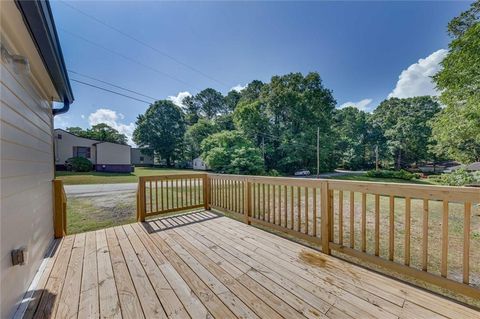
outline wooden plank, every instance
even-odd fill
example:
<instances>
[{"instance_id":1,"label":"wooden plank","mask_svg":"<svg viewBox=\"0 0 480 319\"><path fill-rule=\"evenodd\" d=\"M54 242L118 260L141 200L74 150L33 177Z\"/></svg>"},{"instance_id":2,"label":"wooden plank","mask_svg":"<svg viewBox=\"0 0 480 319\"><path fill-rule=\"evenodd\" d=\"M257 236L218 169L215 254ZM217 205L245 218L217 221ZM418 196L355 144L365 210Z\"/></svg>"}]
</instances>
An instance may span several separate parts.
<instances>
[{"instance_id":1,"label":"wooden plank","mask_svg":"<svg viewBox=\"0 0 480 319\"><path fill-rule=\"evenodd\" d=\"M174 252L161 236L162 232L154 232L149 236L153 236L155 245L161 250L163 254L193 291L213 316L220 318L235 318L235 316L225 305L209 288L187 264Z\"/></svg>"},{"instance_id":2,"label":"wooden plank","mask_svg":"<svg viewBox=\"0 0 480 319\"><path fill-rule=\"evenodd\" d=\"M284 227L287 228L288 226L288 189L286 185L284 187L284 196L285 200L284 207L284 222L285 220Z\"/></svg>"},{"instance_id":3,"label":"wooden plank","mask_svg":"<svg viewBox=\"0 0 480 319\"><path fill-rule=\"evenodd\" d=\"M442 251L441 256L441 266L440 273L441 271L441 276L445 278L447 277L448 265L448 234L449 202L445 200L443 201L442 224L442 242L441 247Z\"/></svg>"},{"instance_id":4,"label":"wooden plank","mask_svg":"<svg viewBox=\"0 0 480 319\"><path fill-rule=\"evenodd\" d=\"M146 248L130 225L125 225L123 228L134 250L136 255L155 291L158 299L163 307L168 318L184 318L188 317L188 314L181 302L155 262ZM155 293L151 298L155 297Z\"/></svg>"},{"instance_id":5,"label":"wooden plank","mask_svg":"<svg viewBox=\"0 0 480 319\"><path fill-rule=\"evenodd\" d=\"M293 230L294 228L295 223L294 220L294 191L293 186L290 186L290 229Z\"/></svg>"},{"instance_id":6,"label":"wooden plank","mask_svg":"<svg viewBox=\"0 0 480 319\"><path fill-rule=\"evenodd\" d=\"M70 259L68 265L64 283L64 287L59 297L59 304L56 317L63 318L68 318L77 317L80 293L82 273L85 244L85 233L75 235L75 239Z\"/></svg>"},{"instance_id":7,"label":"wooden plank","mask_svg":"<svg viewBox=\"0 0 480 319\"><path fill-rule=\"evenodd\" d=\"M371 315L384 318L397 318L394 314L388 312L375 306L368 301L360 298L345 290L336 287L327 281L315 279L315 284L312 284L313 275L304 267L312 268L307 265L298 261L293 263L291 258L284 259L278 253L275 247L269 247L265 244L237 235L237 230L234 229L222 228L222 232L218 232L215 236L222 237L222 241L227 245L231 246L235 249L249 255L256 263L248 263L253 267L261 271L262 269L258 263L288 278L316 296L329 303L337 304L339 300L338 298L342 299L353 307L358 307ZM201 225L204 227L219 227L218 223L216 220L214 226L212 222L207 222ZM399 306L394 309L399 310Z\"/></svg>"},{"instance_id":8,"label":"wooden plank","mask_svg":"<svg viewBox=\"0 0 480 319\"><path fill-rule=\"evenodd\" d=\"M154 236L148 234L140 224L132 224L131 227L147 249L158 267L180 300L190 316L194 319L201 319L208 318L210 315L205 307L200 300L190 288L180 275L155 244L153 238Z\"/></svg>"},{"instance_id":9,"label":"wooden plank","mask_svg":"<svg viewBox=\"0 0 480 319\"><path fill-rule=\"evenodd\" d=\"M321 200L321 238L322 252L327 253L325 254L330 254L330 250L329 246L330 238L329 231L330 233L330 225L329 225L332 221L329 220L329 197L328 182L323 182L320 189L321 195L320 202Z\"/></svg>"},{"instance_id":10,"label":"wooden plank","mask_svg":"<svg viewBox=\"0 0 480 319\"><path fill-rule=\"evenodd\" d=\"M350 235L350 248L354 248L355 246L355 215L354 208L355 210L354 192L352 191L350 191L349 205L350 221L350 231L349 229Z\"/></svg>"},{"instance_id":11,"label":"wooden plank","mask_svg":"<svg viewBox=\"0 0 480 319\"><path fill-rule=\"evenodd\" d=\"M467 318L478 317L478 312L454 302L395 280L388 278L365 269L343 261L337 258L326 257L330 263L330 267L325 267L321 268L322 272L326 271L336 277L336 282L349 281L354 285L373 293L393 301L398 296L402 298L395 303L401 306L404 302L403 297L416 303L421 303L423 307L444 315L448 317L461 318ZM291 241L286 241L273 234L250 227L237 227L238 222L225 218L216 219L216 222L232 223L235 230L252 232L256 242L259 242L262 237L262 243L272 242L279 256L290 251L296 255L302 250L315 251L299 245ZM462 287L467 289L469 294L473 293L474 298L478 298L478 289L447 279L429 273L426 277L433 277L437 280L445 282L452 287L457 287L457 292L461 291ZM402 268L406 268L406 272L420 272L423 277L424 272L392 262L380 259L373 256L351 249L347 249L357 256L364 256L361 258L367 258L389 264L393 264L393 267ZM338 276L338 274L342 274L344 271L348 271L348 275ZM354 273L358 274L355 278L349 275ZM332 243L331 246L336 246L340 250L340 246ZM275 243L281 240L281 244ZM379 286L383 290L378 290Z\"/></svg>"},{"instance_id":12,"label":"wooden plank","mask_svg":"<svg viewBox=\"0 0 480 319\"><path fill-rule=\"evenodd\" d=\"M242 270L241 261L233 263L226 259L216 252L210 249L209 245L215 245L205 238L198 238L202 236L193 236L189 233L196 234L189 229L176 229L176 232L180 234L188 243L199 251L204 253L207 257L227 273L230 275L254 294L256 295L255 302L264 302L272 308L279 314L285 318L306 318L285 302L267 289L264 287L270 287L276 283L270 281L267 285L263 286L247 274L247 271L251 268L247 265L244 265L246 270ZM236 257L230 255L232 259ZM267 282L268 278L264 277Z\"/></svg>"},{"instance_id":13,"label":"wooden plank","mask_svg":"<svg viewBox=\"0 0 480 319\"><path fill-rule=\"evenodd\" d=\"M394 261L394 239L395 233L394 235L395 225L394 215L395 207L395 200L394 196L389 196L389 248L388 257L390 261Z\"/></svg>"},{"instance_id":14,"label":"wooden plank","mask_svg":"<svg viewBox=\"0 0 480 319\"><path fill-rule=\"evenodd\" d=\"M343 245L343 191L339 191L338 200L338 236L339 244L342 245Z\"/></svg>"},{"instance_id":15,"label":"wooden plank","mask_svg":"<svg viewBox=\"0 0 480 319\"><path fill-rule=\"evenodd\" d=\"M297 187L297 231L300 232L301 230L302 219L301 218L301 191L300 187Z\"/></svg>"},{"instance_id":16,"label":"wooden plank","mask_svg":"<svg viewBox=\"0 0 480 319\"><path fill-rule=\"evenodd\" d=\"M155 207L157 212L159 211L158 206L159 197L158 196L158 180L155 180Z\"/></svg>"},{"instance_id":17,"label":"wooden plank","mask_svg":"<svg viewBox=\"0 0 480 319\"><path fill-rule=\"evenodd\" d=\"M305 200L305 223L304 230L305 234L308 234L309 226L309 200L308 191L308 187L305 187L305 192L304 196Z\"/></svg>"},{"instance_id":18,"label":"wooden plank","mask_svg":"<svg viewBox=\"0 0 480 319\"><path fill-rule=\"evenodd\" d=\"M363 252L366 252L366 217L366 193L362 193L362 209L361 228L361 248Z\"/></svg>"},{"instance_id":19,"label":"wooden plank","mask_svg":"<svg viewBox=\"0 0 480 319\"><path fill-rule=\"evenodd\" d=\"M113 228L109 228L105 230L108 244L115 282L117 287L118 296L121 312L121 316L124 318L145 318L144 314L133 283L115 232ZM112 293L111 291L106 293Z\"/></svg>"},{"instance_id":20,"label":"wooden plank","mask_svg":"<svg viewBox=\"0 0 480 319\"><path fill-rule=\"evenodd\" d=\"M99 303L100 318L121 318L121 312L119 300L110 257L110 253L106 237L105 230L96 230L97 250L97 268L99 287L98 286Z\"/></svg>"},{"instance_id":21,"label":"wooden plank","mask_svg":"<svg viewBox=\"0 0 480 319\"><path fill-rule=\"evenodd\" d=\"M96 232L88 232L86 235L85 251L83 259L83 270L78 314L78 318L90 318L99 317L99 308L98 285L97 247Z\"/></svg>"},{"instance_id":22,"label":"wooden plank","mask_svg":"<svg viewBox=\"0 0 480 319\"><path fill-rule=\"evenodd\" d=\"M272 207L273 219L272 223L274 224L278 224L276 222L276 185L272 185Z\"/></svg>"},{"instance_id":23,"label":"wooden plank","mask_svg":"<svg viewBox=\"0 0 480 319\"><path fill-rule=\"evenodd\" d=\"M469 268L470 258L469 260L470 252L470 243L471 221L471 209L472 205L469 201L464 204L464 232L463 255L463 283L469 284Z\"/></svg>"},{"instance_id":24,"label":"wooden plank","mask_svg":"<svg viewBox=\"0 0 480 319\"><path fill-rule=\"evenodd\" d=\"M429 200L424 198L423 203L423 216L422 227L423 231L422 246L422 269L423 271L427 271L428 265L428 251L429 221Z\"/></svg>"},{"instance_id":25,"label":"wooden plank","mask_svg":"<svg viewBox=\"0 0 480 319\"><path fill-rule=\"evenodd\" d=\"M404 264L407 266L411 265L410 264L410 247L411 225L411 200L408 196L405 199L405 225L404 250L405 248L404 255Z\"/></svg>"},{"instance_id":26,"label":"wooden plank","mask_svg":"<svg viewBox=\"0 0 480 319\"><path fill-rule=\"evenodd\" d=\"M375 244L374 242L375 248L374 247L375 252L375 256L379 256L380 248L380 197L377 193L375 196L375 240L374 238Z\"/></svg>"}]
</instances>

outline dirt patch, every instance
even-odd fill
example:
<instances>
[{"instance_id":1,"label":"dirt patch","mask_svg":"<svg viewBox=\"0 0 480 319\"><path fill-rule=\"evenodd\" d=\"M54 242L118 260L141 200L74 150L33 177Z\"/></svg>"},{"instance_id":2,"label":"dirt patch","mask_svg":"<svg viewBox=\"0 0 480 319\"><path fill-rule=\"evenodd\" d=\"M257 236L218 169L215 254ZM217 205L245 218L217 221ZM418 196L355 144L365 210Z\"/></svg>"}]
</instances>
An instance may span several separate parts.
<instances>
[{"instance_id":1,"label":"dirt patch","mask_svg":"<svg viewBox=\"0 0 480 319\"><path fill-rule=\"evenodd\" d=\"M307 250L302 250L299 254L299 258L304 262L310 265L313 265L319 267L325 267L327 262L327 261L324 257L319 254L306 251Z\"/></svg>"}]
</instances>

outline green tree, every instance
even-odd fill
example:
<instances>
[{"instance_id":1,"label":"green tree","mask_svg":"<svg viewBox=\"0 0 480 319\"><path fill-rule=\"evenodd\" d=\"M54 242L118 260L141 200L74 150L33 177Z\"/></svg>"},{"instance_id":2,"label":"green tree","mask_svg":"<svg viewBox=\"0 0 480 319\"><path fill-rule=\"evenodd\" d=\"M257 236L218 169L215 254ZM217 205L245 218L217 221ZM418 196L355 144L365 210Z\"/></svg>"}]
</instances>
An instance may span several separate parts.
<instances>
[{"instance_id":1,"label":"green tree","mask_svg":"<svg viewBox=\"0 0 480 319\"><path fill-rule=\"evenodd\" d=\"M204 140L201 145L202 153L202 158L213 171L234 174L261 174L263 171L263 161L260 150L256 147L238 131L224 131L211 135Z\"/></svg>"},{"instance_id":2,"label":"green tree","mask_svg":"<svg viewBox=\"0 0 480 319\"><path fill-rule=\"evenodd\" d=\"M375 110L372 118L373 124L381 130L386 140L386 145L389 151L389 158L395 162L395 166L398 170L405 164L431 159L432 155L429 151L431 133L431 129L428 123L440 110L439 104L434 98L427 96L400 99L398 98L391 98L382 102Z\"/></svg>"},{"instance_id":3,"label":"green tree","mask_svg":"<svg viewBox=\"0 0 480 319\"><path fill-rule=\"evenodd\" d=\"M84 130L79 127L70 127L66 130L75 135L86 138L115 143L127 145L127 138L125 134L120 133L115 129L108 125L104 123L100 123L95 125L94 125L89 129Z\"/></svg>"},{"instance_id":4,"label":"green tree","mask_svg":"<svg viewBox=\"0 0 480 319\"><path fill-rule=\"evenodd\" d=\"M220 131L217 126L213 121L205 119L200 119L198 122L188 127L185 134L185 141L188 157L191 160L199 156L201 152L201 144L205 138L211 135Z\"/></svg>"},{"instance_id":5,"label":"green tree","mask_svg":"<svg viewBox=\"0 0 480 319\"><path fill-rule=\"evenodd\" d=\"M139 115L136 122L137 126L133 134L133 138L136 144L141 148L145 148L148 155L157 155L166 160L167 166L171 166L176 158L180 158L183 150L183 142L185 131L185 122L184 115L181 109L170 101L166 100L160 100L151 105L143 115Z\"/></svg>"},{"instance_id":6,"label":"green tree","mask_svg":"<svg viewBox=\"0 0 480 319\"><path fill-rule=\"evenodd\" d=\"M449 45L449 52L442 62L442 69L433 77L437 87L441 92L440 100L446 107L438 114L432 122L433 138L436 144L433 148L437 155L445 155L457 160L467 162L480 161L480 36L480 0L473 3L470 9L452 20L448 26L448 32L454 38Z\"/></svg>"},{"instance_id":7,"label":"green tree","mask_svg":"<svg viewBox=\"0 0 480 319\"><path fill-rule=\"evenodd\" d=\"M233 112L235 109L241 97L241 93L235 90L230 90L225 98L225 102L227 109L229 112Z\"/></svg>"},{"instance_id":8,"label":"green tree","mask_svg":"<svg viewBox=\"0 0 480 319\"><path fill-rule=\"evenodd\" d=\"M370 114L353 107L347 107L336 111L334 129L337 134L337 139L335 151L342 167L354 170L371 166L374 156L373 151L376 145L376 140L373 134L373 128L369 120Z\"/></svg>"},{"instance_id":9,"label":"green tree","mask_svg":"<svg viewBox=\"0 0 480 319\"><path fill-rule=\"evenodd\" d=\"M219 92L211 88L207 88L196 94L194 98L194 102L197 106L196 107L199 111L201 116L205 117L208 119L212 119L216 117L220 114L225 114L227 111L227 109L223 95Z\"/></svg>"}]
</instances>

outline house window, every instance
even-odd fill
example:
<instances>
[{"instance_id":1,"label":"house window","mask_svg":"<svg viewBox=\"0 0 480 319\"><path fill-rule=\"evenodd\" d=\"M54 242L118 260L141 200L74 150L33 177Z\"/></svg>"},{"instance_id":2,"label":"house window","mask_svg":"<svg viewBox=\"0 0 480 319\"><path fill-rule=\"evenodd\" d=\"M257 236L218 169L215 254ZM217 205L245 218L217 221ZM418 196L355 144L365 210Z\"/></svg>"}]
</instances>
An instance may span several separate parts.
<instances>
[{"instance_id":1,"label":"house window","mask_svg":"<svg viewBox=\"0 0 480 319\"><path fill-rule=\"evenodd\" d=\"M142 156L140 156L140 161L144 162L142 161L144 161L144 157Z\"/></svg>"},{"instance_id":2,"label":"house window","mask_svg":"<svg viewBox=\"0 0 480 319\"><path fill-rule=\"evenodd\" d=\"M62 134L58 134L57 137L57 139L62 139Z\"/></svg>"},{"instance_id":3,"label":"house window","mask_svg":"<svg viewBox=\"0 0 480 319\"><path fill-rule=\"evenodd\" d=\"M75 157L79 157L90 158L90 147L80 147L74 146L73 149L73 156Z\"/></svg>"}]
</instances>

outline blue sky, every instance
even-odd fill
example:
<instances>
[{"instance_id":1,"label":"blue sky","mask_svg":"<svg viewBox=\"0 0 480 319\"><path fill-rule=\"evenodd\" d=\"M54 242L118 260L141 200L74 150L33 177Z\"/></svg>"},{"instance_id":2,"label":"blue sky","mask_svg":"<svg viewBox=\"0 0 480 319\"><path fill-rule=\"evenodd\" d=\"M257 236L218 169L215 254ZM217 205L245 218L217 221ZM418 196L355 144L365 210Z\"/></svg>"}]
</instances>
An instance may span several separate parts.
<instances>
[{"instance_id":1,"label":"blue sky","mask_svg":"<svg viewBox=\"0 0 480 319\"><path fill-rule=\"evenodd\" d=\"M446 24L455 16L469 7L470 2L306 2L299 3L279 2L114 2L109 1L87 2L70 2L52 1L52 7L67 67L70 70L113 83L158 99L193 94L207 87L212 87L224 93L237 86L242 86L256 79L268 82L271 76L295 72L319 71L326 88L332 89L339 107L352 104L369 112L388 96L404 97L435 93L429 77L436 72L450 40L446 32ZM130 136L137 115L144 112L149 105L72 82L75 99L70 111L56 119L56 127L79 126L84 128L99 122L106 122ZM71 79L76 79L104 87L109 86L71 73ZM156 49L149 48L109 28L104 23ZM149 98L135 96L145 100Z\"/></svg>"}]
</instances>

